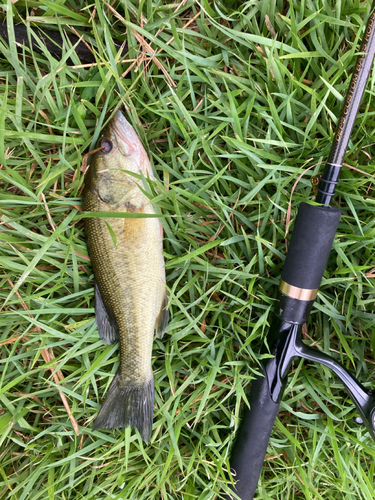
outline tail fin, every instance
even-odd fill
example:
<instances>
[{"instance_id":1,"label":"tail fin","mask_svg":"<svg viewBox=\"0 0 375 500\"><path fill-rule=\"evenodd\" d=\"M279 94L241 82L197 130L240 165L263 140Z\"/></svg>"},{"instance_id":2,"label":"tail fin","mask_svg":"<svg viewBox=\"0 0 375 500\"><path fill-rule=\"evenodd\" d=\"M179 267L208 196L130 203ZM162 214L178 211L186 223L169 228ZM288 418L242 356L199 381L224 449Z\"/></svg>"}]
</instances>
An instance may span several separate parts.
<instances>
[{"instance_id":1,"label":"tail fin","mask_svg":"<svg viewBox=\"0 0 375 500\"><path fill-rule=\"evenodd\" d=\"M153 376L148 382L143 384L123 386L120 385L120 379L117 373L109 389L103 404L94 422L93 430L102 428L115 429L126 427L137 428L141 435L143 440L147 442L150 440L152 430L153 420L154 384Z\"/></svg>"}]
</instances>

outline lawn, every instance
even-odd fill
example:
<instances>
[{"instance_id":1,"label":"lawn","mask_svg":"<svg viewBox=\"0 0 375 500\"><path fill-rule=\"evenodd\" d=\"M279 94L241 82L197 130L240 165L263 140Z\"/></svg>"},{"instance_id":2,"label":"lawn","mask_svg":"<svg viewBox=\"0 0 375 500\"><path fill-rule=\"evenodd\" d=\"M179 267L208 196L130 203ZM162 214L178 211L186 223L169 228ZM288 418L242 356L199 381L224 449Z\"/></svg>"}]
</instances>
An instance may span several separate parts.
<instances>
[{"instance_id":1,"label":"lawn","mask_svg":"<svg viewBox=\"0 0 375 500\"><path fill-rule=\"evenodd\" d=\"M299 202L313 200L312 178L323 169L358 52L371 2L358 0L258 1L179 0L174 3L160 0L86 1L6 0L0 5L0 20L7 22L8 42L0 41L0 297L0 499L19 500L136 500L207 500L223 498L231 483L228 473L230 452L272 315L280 274ZM157 179L146 187L151 200L160 207L169 295L170 320L165 337L154 341L155 406L152 439L146 445L135 430L91 431L93 422L119 364L118 344L107 346L100 341L94 317L94 281L86 247L81 202L86 154L96 148L100 132L116 109L121 109L138 133L150 157ZM256 498L267 500L374 500L375 445L366 430L354 422L355 410L341 383L324 367L299 360L293 366L268 451ZM375 386L375 254L374 152L375 148L374 77L370 77L348 150L335 203L343 214L320 291L305 331L305 342L335 357L369 388ZM57 58L39 42L36 27L57 30L65 39L63 54ZM66 34L77 33L92 49L95 62L83 64ZM14 26L23 22L39 50L19 48L14 40Z\"/></svg>"}]
</instances>

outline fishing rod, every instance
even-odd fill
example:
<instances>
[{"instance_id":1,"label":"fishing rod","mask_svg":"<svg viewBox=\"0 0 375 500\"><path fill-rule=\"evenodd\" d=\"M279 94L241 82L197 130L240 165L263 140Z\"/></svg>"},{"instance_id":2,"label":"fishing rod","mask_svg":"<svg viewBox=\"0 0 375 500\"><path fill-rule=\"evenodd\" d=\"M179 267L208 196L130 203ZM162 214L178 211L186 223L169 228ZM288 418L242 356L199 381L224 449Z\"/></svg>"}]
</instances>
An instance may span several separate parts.
<instances>
[{"instance_id":1,"label":"fishing rod","mask_svg":"<svg viewBox=\"0 0 375 500\"><path fill-rule=\"evenodd\" d=\"M330 206L339 180L343 159L375 55L375 22L374 1L360 50L362 54L357 61L328 158L321 178L319 182L316 200L320 205L300 204L293 231L288 252L281 275L275 315L266 339L268 348L264 347L261 353L270 353L274 356L263 363L261 370L262 374L253 381L249 397L250 409L245 411L231 455L230 464L235 484L233 490L241 500L252 500L256 490L271 433L287 381L288 372L293 359L302 358L320 363L332 370L343 383L358 411L357 423L365 425L372 438L375 439L375 391L366 389L343 367L331 357L308 346L302 340L302 325L308 320L328 259L341 214L340 210Z\"/></svg>"}]
</instances>

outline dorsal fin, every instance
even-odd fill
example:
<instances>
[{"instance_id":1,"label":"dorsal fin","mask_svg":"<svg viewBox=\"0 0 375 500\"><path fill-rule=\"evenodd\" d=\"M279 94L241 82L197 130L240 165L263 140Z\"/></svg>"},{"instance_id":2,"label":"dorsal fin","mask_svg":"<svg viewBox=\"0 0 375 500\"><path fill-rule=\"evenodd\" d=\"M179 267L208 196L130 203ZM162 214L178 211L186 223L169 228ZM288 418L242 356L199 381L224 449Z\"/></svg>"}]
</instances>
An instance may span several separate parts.
<instances>
[{"instance_id":1,"label":"dorsal fin","mask_svg":"<svg viewBox=\"0 0 375 500\"><path fill-rule=\"evenodd\" d=\"M108 313L102 298L98 287L95 282L95 316L100 338L106 344L111 344L119 339L116 322L114 318Z\"/></svg>"}]
</instances>

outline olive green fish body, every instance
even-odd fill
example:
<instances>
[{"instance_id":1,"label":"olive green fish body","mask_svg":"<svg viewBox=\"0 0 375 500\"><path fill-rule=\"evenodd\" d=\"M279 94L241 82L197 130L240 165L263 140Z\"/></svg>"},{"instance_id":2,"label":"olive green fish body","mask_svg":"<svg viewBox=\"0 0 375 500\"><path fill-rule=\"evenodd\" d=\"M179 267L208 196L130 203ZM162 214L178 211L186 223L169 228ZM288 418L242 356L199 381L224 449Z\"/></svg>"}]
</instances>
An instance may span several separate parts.
<instances>
[{"instance_id":1,"label":"olive green fish body","mask_svg":"<svg viewBox=\"0 0 375 500\"><path fill-rule=\"evenodd\" d=\"M101 338L108 344L119 338L120 345L120 367L94 424L94 428L114 428L130 426L138 428L145 440L149 440L152 424L153 394L153 376L151 364L152 347L155 330L159 336L163 335L167 322L165 272L162 251L162 228L158 218L108 218L86 218L85 228L96 284L96 317ZM103 140L108 150L96 154L89 169L84 196L84 210L89 211L155 214L155 210L141 190L141 180L134 177L129 172L152 177L150 164L141 142L123 116L118 112L108 126Z\"/></svg>"}]
</instances>

